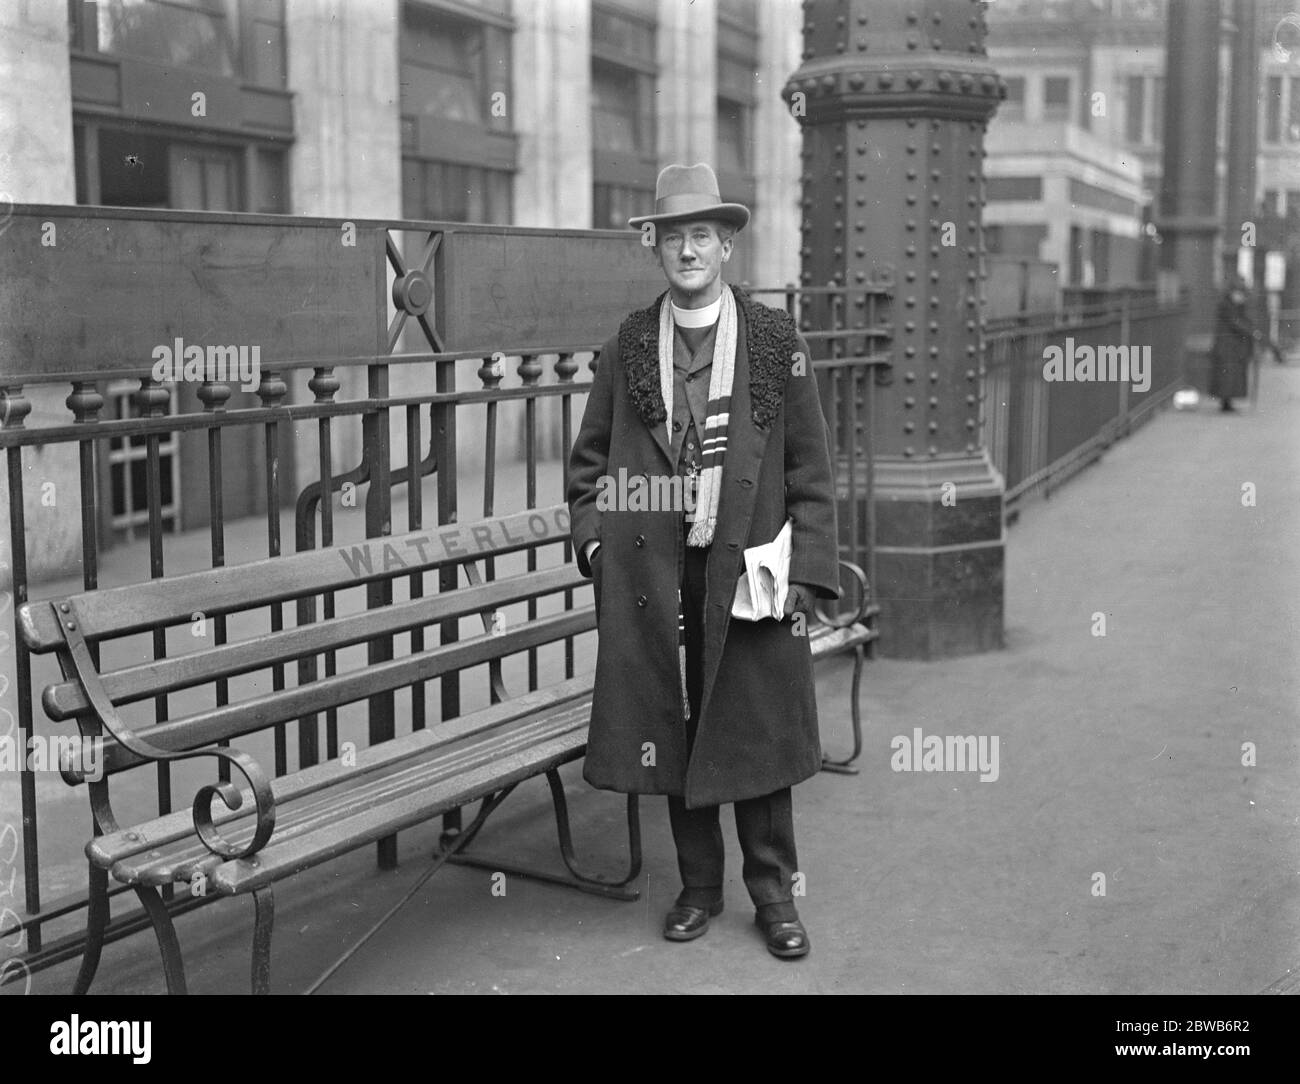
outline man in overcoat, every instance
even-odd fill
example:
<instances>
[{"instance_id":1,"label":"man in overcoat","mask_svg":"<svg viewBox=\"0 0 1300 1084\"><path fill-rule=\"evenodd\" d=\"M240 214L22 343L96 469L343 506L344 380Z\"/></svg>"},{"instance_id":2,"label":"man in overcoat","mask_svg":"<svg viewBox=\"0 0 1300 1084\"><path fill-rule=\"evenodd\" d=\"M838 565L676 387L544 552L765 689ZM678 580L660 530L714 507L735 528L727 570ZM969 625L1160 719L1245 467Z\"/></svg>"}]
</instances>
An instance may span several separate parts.
<instances>
[{"instance_id":1,"label":"man in overcoat","mask_svg":"<svg viewBox=\"0 0 1300 1084\"><path fill-rule=\"evenodd\" d=\"M699 937L722 908L724 855L718 805L732 802L743 856L743 877L769 950L783 959L807 954L810 943L793 901L797 863L790 787L818 772L821 761L811 656L805 622L815 597L839 598L836 513L827 434L808 351L791 318L724 284L720 273L750 215L744 205L722 202L712 169L700 165L666 167L657 180L655 212L629 220L653 246L670 288L647 308L631 313L602 349L569 466L568 497L578 567L594 579L599 635L595 688L584 777L599 789L666 795L683 888L665 919L664 937L679 942ZM790 588L781 617L754 621L731 617L745 548L771 543L791 520Z\"/></svg>"},{"instance_id":2,"label":"man in overcoat","mask_svg":"<svg viewBox=\"0 0 1300 1084\"><path fill-rule=\"evenodd\" d=\"M1217 305L1212 355L1209 392L1211 396L1219 398L1223 412L1233 412L1232 399L1246 396L1248 391L1248 369L1253 358L1256 343L1263 339L1263 334L1253 325L1248 308L1248 294L1245 281L1235 276Z\"/></svg>"}]
</instances>

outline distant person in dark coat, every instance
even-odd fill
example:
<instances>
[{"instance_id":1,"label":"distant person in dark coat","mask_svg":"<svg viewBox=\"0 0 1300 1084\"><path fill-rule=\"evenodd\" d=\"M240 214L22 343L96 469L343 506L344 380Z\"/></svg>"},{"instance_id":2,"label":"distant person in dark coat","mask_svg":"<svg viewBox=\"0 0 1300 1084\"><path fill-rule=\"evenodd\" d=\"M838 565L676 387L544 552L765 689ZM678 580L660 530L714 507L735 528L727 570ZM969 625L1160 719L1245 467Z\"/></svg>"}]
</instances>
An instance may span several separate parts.
<instances>
[{"instance_id":1,"label":"distant person in dark coat","mask_svg":"<svg viewBox=\"0 0 1300 1084\"><path fill-rule=\"evenodd\" d=\"M1255 326L1249 314L1247 286L1241 278L1235 277L1217 306L1213 348L1211 358L1210 395L1220 399L1222 412L1233 412L1232 398L1247 396L1248 391L1248 368L1252 359L1256 342L1262 340L1262 334Z\"/></svg>"}]
</instances>

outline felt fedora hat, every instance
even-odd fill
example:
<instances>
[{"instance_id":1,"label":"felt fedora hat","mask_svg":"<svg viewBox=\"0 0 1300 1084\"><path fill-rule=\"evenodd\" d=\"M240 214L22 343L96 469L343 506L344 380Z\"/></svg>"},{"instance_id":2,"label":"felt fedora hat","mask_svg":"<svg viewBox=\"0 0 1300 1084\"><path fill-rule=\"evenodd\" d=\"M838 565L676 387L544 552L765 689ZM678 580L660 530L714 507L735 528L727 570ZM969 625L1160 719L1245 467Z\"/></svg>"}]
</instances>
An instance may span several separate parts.
<instances>
[{"instance_id":1,"label":"felt fedora hat","mask_svg":"<svg viewBox=\"0 0 1300 1084\"><path fill-rule=\"evenodd\" d=\"M744 228L750 217L749 209L742 204L723 202L720 197L718 183L713 170L709 165L701 163L690 166L673 164L664 168L657 177L654 213L628 219L630 228L639 228L646 222L661 223L685 219L711 219L721 221L739 230Z\"/></svg>"}]
</instances>

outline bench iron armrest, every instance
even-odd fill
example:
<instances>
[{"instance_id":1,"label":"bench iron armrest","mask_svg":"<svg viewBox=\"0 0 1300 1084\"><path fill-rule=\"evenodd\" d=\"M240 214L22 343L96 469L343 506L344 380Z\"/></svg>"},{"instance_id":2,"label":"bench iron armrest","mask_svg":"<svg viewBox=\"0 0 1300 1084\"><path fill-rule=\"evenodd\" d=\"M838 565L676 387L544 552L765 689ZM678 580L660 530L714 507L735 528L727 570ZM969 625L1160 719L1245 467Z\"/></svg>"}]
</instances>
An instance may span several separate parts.
<instances>
[{"instance_id":1,"label":"bench iron armrest","mask_svg":"<svg viewBox=\"0 0 1300 1084\"><path fill-rule=\"evenodd\" d=\"M865 621L871 608L870 588L866 574L858 565L850 561L842 559L838 562L842 569L846 570L858 581L860 592L860 600L857 610L849 615L831 615L824 611L821 599L816 602L814 608L817 619L827 626L833 628L844 628Z\"/></svg>"},{"instance_id":2,"label":"bench iron armrest","mask_svg":"<svg viewBox=\"0 0 1300 1084\"><path fill-rule=\"evenodd\" d=\"M136 736L118 714L100 679L82 630L82 621L73 600L50 605L64 637L71 666L98 720L117 742L141 758L152 761L175 761L210 756L231 764L250 783L256 807L256 828L252 839L242 847L230 843L221 836L212 821L211 803L214 796L219 797L230 811L238 810L244 802L239 788L229 782L206 784L199 789L193 803L194 826L200 839L213 854L226 859L249 858L262 848L271 837L275 823L275 804L270 782L263 771L251 757L235 749L203 749L174 752L161 749Z\"/></svg>"}]
</instances>

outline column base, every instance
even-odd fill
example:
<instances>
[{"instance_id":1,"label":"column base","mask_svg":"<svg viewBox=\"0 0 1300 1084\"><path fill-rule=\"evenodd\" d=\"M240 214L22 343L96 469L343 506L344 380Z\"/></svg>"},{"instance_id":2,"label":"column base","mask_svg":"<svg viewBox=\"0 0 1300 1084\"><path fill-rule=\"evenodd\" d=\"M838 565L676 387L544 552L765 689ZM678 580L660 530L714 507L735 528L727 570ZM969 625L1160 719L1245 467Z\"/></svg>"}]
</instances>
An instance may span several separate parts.
<instances>
[{"instance_id":1,"label":"column base","mask_svg":"<svg viewBox=\"0 0 1300 1084\"><path fill-rule=\"evenodd\" d=\"M875 594L882 608L879 653L884 657L930 660L998 650L1004 646L1004 581L1003 480L983 451L977 454L949 456L923 460L878 457L875 466L876 525Z\"/></svg>"}]
</instances>

